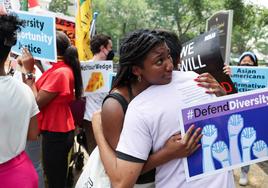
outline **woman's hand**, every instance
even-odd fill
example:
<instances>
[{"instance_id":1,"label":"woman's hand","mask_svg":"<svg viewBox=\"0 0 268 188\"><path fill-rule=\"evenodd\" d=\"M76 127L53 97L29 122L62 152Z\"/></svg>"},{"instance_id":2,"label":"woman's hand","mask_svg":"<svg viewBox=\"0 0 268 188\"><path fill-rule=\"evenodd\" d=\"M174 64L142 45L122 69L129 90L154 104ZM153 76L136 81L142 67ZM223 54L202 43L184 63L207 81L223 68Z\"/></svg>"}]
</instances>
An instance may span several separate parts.
<instances>
[{"instance_id":1,"label":"woman's hand","mask_svg":"<svg viewBox=\"0 0 268 188\"><path fill-rule=\"evenodd\" d=\"M190 155L194 152L201 146L199 143L199 142L202 137L201 132L201 128L196 128L198 129L194 130L195 128L193 124L187 131L184 136L182 138L180 133L178 133L170 137L166 142L162 150L166 152L166 156L170 158L170 159L181 158L186 157Z\"/></svg>"},{"instance_id":2,"label":"woman's hand","mask_svg":"<svg viewBox=\"0 0 268 188\"><path fill-rule=\"evenodd\" d=\"M226 95L227 94L223 87L221 86L211 74L207 73L202 73L204 74L200 74L195 80L197 83L198 81L198 86L203 87L207 89L206 93L213 94L215 94L217 97Z\"/></svg>"},{"instance_id":3,"label":"woman's hand","mask_svg":"<svg viewBox=\"0 0 268 188\"><path fill-rule=\"evenodd\" d=\"M21 57L19 58L19 62L20 60L22 64L24 69L26 72L26 73L30 72L34 72L34 63L35 65L34 59L32 55L29 51L28 48L23 48Z\"/></svg>"},{"instance_id":4,"label":"woman's hand","mask_svg":"<svg viewBox=\"0 0 268 188\"><path fill-rule=\"evenodd\" d=\"M231 73L231 69L229 65L224 64L223 71L224 73L230 76L231 76L232 72Z\"/></svg>"}]
</instances>

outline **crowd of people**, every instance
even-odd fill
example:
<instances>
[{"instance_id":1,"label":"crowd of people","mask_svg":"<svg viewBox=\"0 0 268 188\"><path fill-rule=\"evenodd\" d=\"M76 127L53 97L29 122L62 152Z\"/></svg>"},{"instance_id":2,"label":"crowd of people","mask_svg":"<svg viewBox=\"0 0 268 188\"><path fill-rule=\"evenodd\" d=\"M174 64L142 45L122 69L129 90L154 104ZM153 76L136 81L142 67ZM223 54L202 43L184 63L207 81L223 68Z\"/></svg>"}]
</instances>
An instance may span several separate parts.
<instances>
[{"instance_id":1,"label":"crowd of people","mask_svg":"<svg viewBox=\"0 0 268 188\"><path fill-rule=\"evenodd\" d=\"M95 149L98 153L109 180L108 187L134 187L139 188L168 187L222 187L230 188L235 187L232 171L228 171L189 182L186 181L182 159L193 154L201 146L200 141L202 137L201 128L196 128L193 124L183 136L180 130L178 109L186 102L182 98L181 86L185 83L189 83L192 91L201 91L203 101L226 95L224 89L210 73L197 74L193 72L182 72L178 71L180 60L181 45L177 35L170 31L159 29L139 29L126 35L120 44L119 59L119 69L113 82L112 89L107 93L92 94L86 97L86 108L82 125L85 130L87 139L86 149L89 154ZM65 188L67 183L68 163L68 156L74 143L75 131L75 125L70 106L71 101L82 98L83 92L81 70L76 47L72 46L67 35L62 32L56 31L57 61L47 70L42 72L40 78L36 79L36 62L27 48L23 48L22 55L16 59L21 63L23 71L21 81L6 73L5 64L8 60L12 45L16 44L17 39L16 35L23 23L16 16L9 14L0 15L0 96L0 126L2 130L0 134L1 143L0 158L0 185L7 188L20 187L30 188L45 187L45 183L50 188ZM90 47L94 56L91 61L101 61L112 60L114 56L111 37L101 34L96 34L90 42ZM244 52L239 61L239 66L257 66L257 57L252 52ZM223 71L231 75L230 69L227 65ZM243 175L248 172L249 167L241 169ZM242 184L247 184L241 180Z\"/></svg>"}]
</instances>

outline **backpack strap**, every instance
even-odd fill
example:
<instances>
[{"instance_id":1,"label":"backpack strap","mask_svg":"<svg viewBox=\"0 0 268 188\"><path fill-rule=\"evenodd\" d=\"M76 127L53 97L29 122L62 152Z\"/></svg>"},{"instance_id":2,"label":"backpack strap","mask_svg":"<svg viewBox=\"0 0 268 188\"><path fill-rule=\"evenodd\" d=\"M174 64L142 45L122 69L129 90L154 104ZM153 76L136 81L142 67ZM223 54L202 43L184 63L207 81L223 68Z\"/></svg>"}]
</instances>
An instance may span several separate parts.
<instances>
[{"instance_id":1,"label":"backpack strap","mask_svg":"<svg viewBox=\"0 0 268 188\"><path fill-rule=\"evenodd\" d=\"M121 94L117 93L111 93L107 95L104 99L102 104L103 106L103 103L107 100L105 99L112 98L113 98L119 102L123 110L123 111L125 115L128 106L128 102L126 100Z\"/></svg>"}]
</instances>

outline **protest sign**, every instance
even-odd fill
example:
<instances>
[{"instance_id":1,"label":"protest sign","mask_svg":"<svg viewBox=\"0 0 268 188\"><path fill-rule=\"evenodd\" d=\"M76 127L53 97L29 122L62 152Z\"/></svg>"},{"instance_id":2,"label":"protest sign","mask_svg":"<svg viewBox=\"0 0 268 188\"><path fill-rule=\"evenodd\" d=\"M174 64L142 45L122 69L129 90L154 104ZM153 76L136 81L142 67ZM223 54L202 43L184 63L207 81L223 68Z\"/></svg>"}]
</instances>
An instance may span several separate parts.
<instances>
[{"instance_id":1,"label":"protest sign","mask_svg":"<svg viewBox=\"0 0 268 188\"><path fill-rule=\"evenodd\" d=\"M18 11L19 12L15 12L20 19L24 21L25 27L24 26L19 34L18 32L18 40L16 45L12 48L12 52L17 54L21 54L22 48L25 47L29 50L35 59L44 60L54 62L56 62L57 58L56 47L56 42L55 21L55 17L51 16L41 16L38 14Z\"/></svg>"},{"instance_id":2,"label":"protest sign","mask_svg":"<svg viewBox=\"0 0 268 188\"><path fill-rule=\"evenodd\" d=\"M223 59L226 64L229 64L230 56L231 44L231 40L233 21L233 10L222 10L224 11L220 11L212 15L207 21L206 30L209 31L216 28L219 30L219 35L221 54Z\"/></svg>"},{"instance_id":3,"label":"protest sign","mask_svg":"<svg viewBox=\"0 0 268 188\"><path fill-rule=\"evenodd\" d=\"M65 16L61 16L57 15L56 18L56 28L58 31L62 31L63 32L68 36L71 41L72 45L75 45L75 25L74 18L69 17Z\"/></svg>"},{"instance_id":4,"label":"protest sign","mask_svg":"<svg viewBox=\"0 0 268 188\"><path fill-rule=\"evenodd\" d=\"M255 67L237 66L230 66L231 70L232 73L231 78L234 84L238 91L239 92L241 92L253 90L267 87L268 85L268 68L266 67Z\"/></svg>"},{"instance_id":5,"label":"protest sign","mask_svg":"<svg viewBox=\"0 0 268 188\"><path fill-rule=\"evenodd\" d=\"M236 93L237 92L229 76L223 73L223 69L224 63L222 59L221 54L219 40L219 34L217 29L214 29L197 37L193 39L182 45L180 71L194 71L200 74L206 72L210 73L224 88L228 94Z\"/></svg>"},{"instance_id":6,"label":"protest sign","mask_svg":"<svg viewBox=\"0 0 268 188\"><path fill-rule=\"evenodd\" d=\"M84 92L85 96L86 95L93 93L109 92L110 88L110 78L113 71L113 65L112 61L91 61L90 63L88 62L82 62L81 65L81 70L83 82Z\"/></svg>"},{"instance_id":7,"label":"protest sign","mask_svg":"<svg viewBox=\"0 0 268 188\"><path fill-rule=\"evenodd\" d=\"M233 169L239 167L263 161L268 159L268 147L267 149L268 139L267 135L268 127L263 122L267 122L268 104L268 89L259 89L261 90L250 91L216 98L207 103L200 103L193 106L186 106L182 108L182 115L180 118L180 123L182 126L182 131L184 134L193 123L197 127L201 127L203 136L201 140L201 146L195 153L188 157L183 159L185 167L187 181L189 181L217 173Z\"/></svg>"}]
</instances>

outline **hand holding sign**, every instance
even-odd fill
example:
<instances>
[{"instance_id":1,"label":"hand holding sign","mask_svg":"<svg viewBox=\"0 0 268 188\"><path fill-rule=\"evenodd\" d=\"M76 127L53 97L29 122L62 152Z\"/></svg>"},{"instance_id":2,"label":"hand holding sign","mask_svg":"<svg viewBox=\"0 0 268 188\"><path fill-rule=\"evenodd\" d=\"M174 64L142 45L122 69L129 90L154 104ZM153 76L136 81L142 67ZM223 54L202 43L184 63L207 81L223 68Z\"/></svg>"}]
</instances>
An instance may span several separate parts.
<instances>
[{"instance_id":1,"label":"hand holding sign","mask_svg":"<svg viewBox=\"0 0 268 188\"><path fill-rule=\"evenodd\" d=\"M202 134L200 134L201 130L201 128L197 128L195 131L195 126L193 125L192 124L185 134L182 139L178 141L180 146L179 149L180 150L179 153L180 153L178 157L182 158L190 155L200 147L200 146L199 142L202 136Z\"/></svg>"},{"instance_id":2,"label":"hand holding sign","mask_svg":"<svg viewBox=\"0 0 268 188\"><path fill-rule=\"evenodd\" d=\"M211 94L215 94L217 96L222 96L226 95L226 91L224 89L210 73L202 73L204 74L200 74L195 80L197 83L198 81L198 86L200 86L209 89L205 92Z\"/></svg>"},{"instance_id":3,"label":"hand holding sign","mask_svg":"<svg viewBox=\"0 0 268 188\"><path fill-rule=\"evenodd\" d=\"M33 57L27 48L23 48L22 51L22 56L20 57L20 61L22 62L24 70L27 72L25 73L32 72L34 71L34 59Z\"/></svg>"}]
</instances>

